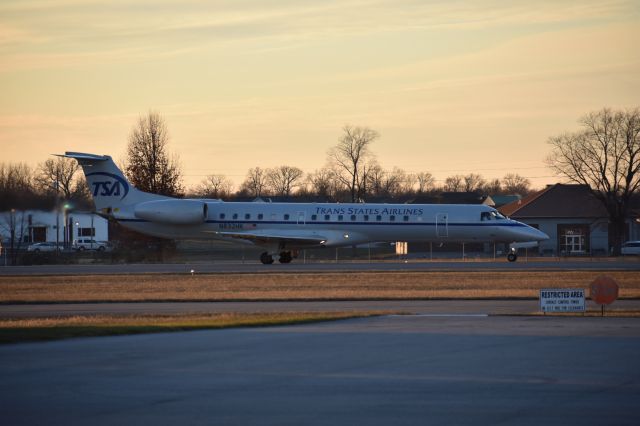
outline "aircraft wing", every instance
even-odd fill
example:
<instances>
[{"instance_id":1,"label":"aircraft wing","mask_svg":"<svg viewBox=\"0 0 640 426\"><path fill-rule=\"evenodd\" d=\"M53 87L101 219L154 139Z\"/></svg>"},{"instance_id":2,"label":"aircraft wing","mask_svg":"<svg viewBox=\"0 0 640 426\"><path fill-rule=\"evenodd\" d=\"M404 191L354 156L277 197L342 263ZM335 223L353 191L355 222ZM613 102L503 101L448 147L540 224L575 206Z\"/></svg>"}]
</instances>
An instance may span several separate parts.
<instances>
[{"instance_id":1,"label":"aircraft wing","mask_svg":"<svg viewBox=\"0 0 640 426\"><path fill-rule=\"evenodd\" d=\"M216 231L215 234L224 237L249 241L258 245L264 245L283 242L295 245L316 246L325 245L328 239L324 236L313 234L290 233L264 230L266 231L229 232L231 231Z\"/></svg>"}]
</instances>

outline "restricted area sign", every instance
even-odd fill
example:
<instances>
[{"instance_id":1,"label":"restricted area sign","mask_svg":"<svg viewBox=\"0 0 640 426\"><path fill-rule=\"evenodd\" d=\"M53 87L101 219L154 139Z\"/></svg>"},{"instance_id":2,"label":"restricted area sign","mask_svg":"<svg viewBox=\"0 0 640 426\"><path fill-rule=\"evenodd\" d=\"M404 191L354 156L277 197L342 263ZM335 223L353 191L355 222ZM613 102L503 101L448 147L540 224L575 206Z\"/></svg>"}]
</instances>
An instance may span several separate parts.
<instances>
[{"instance_id":1,"label":"restricted area sign","mask_svg":"<svg viewBox=\"0 0 640 426\"><path fill-rule=\"evenodd\" d=\"M543 312L585 312L585 293L584 289L576 288L569 288L565 289L561 288L555 289L540 289L540 310Z\"/></svg>"},{"instance_id":2,"label":"restricted area sign","mask_svg":"<svg viewBox=\"0 0 640 426\"><path fill-rule=\"evenodd\" d=\"M614 279L608 276L603 275L596 278L590 285L590 297L595 304L606 305L613 303L618 298L619 290L618 285Z\"/></svg>"}]
</instances>

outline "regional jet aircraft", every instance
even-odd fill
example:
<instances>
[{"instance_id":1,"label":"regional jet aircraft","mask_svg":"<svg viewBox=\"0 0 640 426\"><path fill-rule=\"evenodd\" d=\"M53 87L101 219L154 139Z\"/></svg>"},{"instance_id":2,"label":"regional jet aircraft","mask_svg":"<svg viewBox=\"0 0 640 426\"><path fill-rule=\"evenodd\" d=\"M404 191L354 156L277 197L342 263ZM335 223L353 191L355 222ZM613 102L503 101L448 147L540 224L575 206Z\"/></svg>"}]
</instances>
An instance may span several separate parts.
<instances>
[{"instance_id":1,"label":"regional jet aircraft","mask_svg":"<svg viewBox=\"0 0 640 426\"><path fill-rule=\"evenodd\" d=\"M447 242L470 242L533 243L548 239L546 234L525 224L506 218L493 208L483 205L405 204L369 204L237 202L203 199L180 199L148 193L138 190L129 183L110 156L71 152L66 152L64 157L76 159L83 169L98 213L111 217L125 226L144 234L174 239L217 239L254 244L265 249L260 258L262 263L271 265L276 257L281 263L290 263L298 249L358 245L371 242L416 241L442 243ZM517 259L517 252L512 250L508 257L511 262Z\"/></svg>"}]
</instances>

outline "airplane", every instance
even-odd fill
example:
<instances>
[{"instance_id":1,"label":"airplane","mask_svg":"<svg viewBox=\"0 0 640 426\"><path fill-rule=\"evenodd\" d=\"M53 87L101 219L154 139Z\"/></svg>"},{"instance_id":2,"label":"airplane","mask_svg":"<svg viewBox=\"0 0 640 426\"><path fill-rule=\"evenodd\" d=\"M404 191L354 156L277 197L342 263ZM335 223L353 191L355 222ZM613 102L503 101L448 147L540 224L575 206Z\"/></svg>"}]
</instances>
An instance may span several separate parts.
<instances>
[{"instance_id":1,"label":"airplane","mask_svg":"<svg viewBox=\"0 0 640 426\"><path fill-rule=\"evenodd\" d=\"M75 152L67 152L60 156L77 160L83 170L95 203L97 213L114 219L126 227L144 234L173 239L217 239L255 245L265 248L259 259L264 264L272 264L276 257L280 263L290 263L299 250L311 248L350 246L381 242L414 241L439 243L452 242L490 242L511 244L508 261L517 260L517 244L529 247L549 238L546 234L523 223L507 218L490 206L482 205L344 203L282 203L260 202L227 202L209 199L181 199L140 191L130 184L110 156Z\"/></svg>"}]
</instances>

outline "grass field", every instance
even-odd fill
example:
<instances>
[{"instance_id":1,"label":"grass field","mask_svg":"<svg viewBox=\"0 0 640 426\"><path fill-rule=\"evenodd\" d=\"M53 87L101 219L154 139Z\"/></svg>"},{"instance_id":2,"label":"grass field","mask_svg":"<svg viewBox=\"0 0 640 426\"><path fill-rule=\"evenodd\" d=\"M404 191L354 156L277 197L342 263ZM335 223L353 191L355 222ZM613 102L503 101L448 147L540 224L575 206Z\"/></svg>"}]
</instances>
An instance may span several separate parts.
<instances>
[{"instance_id":1,"label":"grass field","mask_svg":"<svg viewBox=\"0 0 640 426\"><path fill-rule=\"evenodd\" d=\"M155 301L220 301L243 300L345 300L458 298L462 299L525 298L537 298L541 288L558 287L588 288L590 283L603 272L591 271L507 271L483 272L367 272L310 274L226 274L188 275L106 275L84 276L26 276L0 277L0 303L29 303ZM607 275L612 276L620 286L620 298L640 298L640 275L635 271L608 271Z\"/></svg>"},{"instance_id":2,"label":"grass field","mask_svg":"<svg viewBox=\"0 0 640 426\"><path fill-rule=\"evenodd\" d=\"M503 271L483 271L479 272L371 272L308 274L226 274L182 275L170 274L67 276L30 276L0 277L0 303L127 302L160 301L342 300L403 299L471 299L538 298L540 288L559 287L588 288L590 283L602 272L584 271L558 271L554 272L532 271L507 272ZM0 343L61 339L65 338L193 330L230 327L280 325L368 316L375 315L369 312L355 313L301 313L198 314L125 316L95 315L53 318L7 319L0 320ZM617 281L620 287L620 298L640 298L640 276L636 271L605 272ZM624 316L637 316L638 312L619 313ZM597 311L588 315L599 315Z\"/></svg>"}]
</instances>

